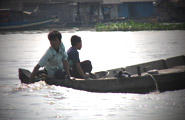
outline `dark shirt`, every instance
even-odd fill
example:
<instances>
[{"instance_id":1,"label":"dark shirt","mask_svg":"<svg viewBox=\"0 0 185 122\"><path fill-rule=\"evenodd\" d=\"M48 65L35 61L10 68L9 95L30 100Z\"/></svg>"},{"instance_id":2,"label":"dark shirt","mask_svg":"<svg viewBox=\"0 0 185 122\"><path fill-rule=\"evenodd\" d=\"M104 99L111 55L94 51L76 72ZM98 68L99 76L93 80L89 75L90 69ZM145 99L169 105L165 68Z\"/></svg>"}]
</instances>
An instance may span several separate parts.
<instances>
[{"instance_id":1,"label":"dark shirt","mask_svg":"<svg viewBox=\"0 0 185 122\"><path fill-rule=\"evenodd\" d=\"M70 48L69 48L67 52L68 56L68 62L70 67L73 67L76 62L80 62L79 55L79 51L78 53L77 49L75 49L72 47Z\"/></svg>"}]
</instances>

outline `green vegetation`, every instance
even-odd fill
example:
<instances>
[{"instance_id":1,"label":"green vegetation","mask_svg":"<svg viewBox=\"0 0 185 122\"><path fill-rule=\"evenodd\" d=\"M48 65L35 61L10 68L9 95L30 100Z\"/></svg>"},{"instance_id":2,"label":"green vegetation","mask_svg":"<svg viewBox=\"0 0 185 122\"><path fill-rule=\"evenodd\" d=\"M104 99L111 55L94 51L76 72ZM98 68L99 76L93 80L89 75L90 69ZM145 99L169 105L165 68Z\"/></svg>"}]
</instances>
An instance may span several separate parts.
<instances>
[{"instance_id":1,"label":"green vegetation","mask_svg":"<svg viewBox=\"0 0 185 122\"><path fill-rule=\"evenodd\" d=\"M123 22L111 23L105 24L99 23L95 25L96 32L97 31L133 31L150 30L185 30L185 23L181 24L170 24L154 23L146 23L138 22L134 22L130 20L126 22Z\"/></svg>"}]
</instances>

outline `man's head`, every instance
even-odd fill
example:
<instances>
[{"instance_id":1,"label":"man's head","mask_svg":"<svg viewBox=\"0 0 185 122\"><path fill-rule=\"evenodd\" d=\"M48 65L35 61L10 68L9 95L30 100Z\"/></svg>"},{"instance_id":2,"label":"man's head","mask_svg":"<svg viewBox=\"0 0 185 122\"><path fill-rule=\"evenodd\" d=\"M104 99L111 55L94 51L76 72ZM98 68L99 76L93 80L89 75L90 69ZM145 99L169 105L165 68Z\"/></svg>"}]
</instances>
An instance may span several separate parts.
<instances>
[{"instance_id":1,"label":"man's head","mask_svg":"<svg viewBox=\"0 0 185 122\"><path fill-rule=\"evenodd\" d=\"M61 33L55 30L50 32L49 31L48 38L52 47L56 50L60 49L59 48L59 46L61 42L62 37Z\"/></svg>"},{"instance_id":2,"label":"man's head","mask_svg":"<svg viewBox=\"0 0 185 122\"><path fill-rule=\"evenodd\" d=\"M52 41L56 39L57 37L60 42L61 42L62 37L61 33L55 30L54 30L50 32L49 31L48 37L49 41Z\"/></svg>"},{"instance_id":3,"label":"man's head","mask_svg":"<svg viewBox=\"0 0 185 122\"><path fill-rule=\"evenodd\" d=\"M82 47L82 42L80 37L76 35L73 35L71 38L71 43L72 47L74 47L78 49L79 51Z\"/></svg>"}]
</instances>

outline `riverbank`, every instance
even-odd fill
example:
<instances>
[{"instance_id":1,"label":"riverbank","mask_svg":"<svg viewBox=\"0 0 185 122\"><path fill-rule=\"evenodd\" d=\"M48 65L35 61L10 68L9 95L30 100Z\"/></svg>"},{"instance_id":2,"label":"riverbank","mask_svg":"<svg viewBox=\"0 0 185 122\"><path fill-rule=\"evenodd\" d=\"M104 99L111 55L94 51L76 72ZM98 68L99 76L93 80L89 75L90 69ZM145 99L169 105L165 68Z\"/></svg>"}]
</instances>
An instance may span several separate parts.
<instances>
[{"instance_id":1,"label":"riverbank","mask_svg":"<svg viewBox=\"0 0 185 122\"><path fill-rule=\"evenodd\" d=\"M95 25L95 30L98 31L135 31L152 30L185 30L185 23L154 23L135 22L131 20L130 20L126 22L107 23L99 23Z\"/></svg>"}]
</instances>

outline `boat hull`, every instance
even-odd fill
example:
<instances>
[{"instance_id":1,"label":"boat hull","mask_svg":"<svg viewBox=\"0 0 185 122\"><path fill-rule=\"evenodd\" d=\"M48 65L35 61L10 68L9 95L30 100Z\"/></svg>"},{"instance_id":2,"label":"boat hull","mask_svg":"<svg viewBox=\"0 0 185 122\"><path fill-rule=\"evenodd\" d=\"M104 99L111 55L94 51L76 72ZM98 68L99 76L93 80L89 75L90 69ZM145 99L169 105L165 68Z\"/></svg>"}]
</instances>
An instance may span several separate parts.
<instances>
[{"instance_id":1,"label":"boat hull","mask_svg":"<svg viewBox=\"0 0 185 122\"><path fill-rule=\"evenodd\" d=\"M53 85L66 87L75 89L88 91L91 92L98 92L109 93L107 92L116 93L138 93L142 94L149 93L155 91L160 91L160 92L176 90L185 89L185 71L181 72L171 73L164 74L140 76L135 77L121 78L109 78L101 79L85 80L81 79L75 80L64 80L51 78L41 79L37 79L33 82L37 82L43 80L49 85ZM19 78L21 81L21 83L29 83L29 78L31 74L32 73L27 70L23 69L19 69Z\"/></svg>"},{"instance_id":2,"label":"boat hull","mask_svg":"<svg viewBox=\"0 0 185 122\"><path fill-rule=\"evenodd\" d=\"M38 21L30 22L25 21L12 23L11 21L11 23L7 23L4 25L1 24L0 29L1 31L12 30L28 29L39 29L39 27L41 27L47 24L52 23L55 19L56 18L52 18L50 19Z\"/></svg>"},{"instance_id":3,"label":"boat hull","mask_svg":"<svg viewBox=\"0 0 185 122\"><path fill-rule=\"evenodd\" d=\"M114 93L139 93L143 94L148 93L155 91L159 91L160 92L176 90L185 89L185 56L183 55L184 56L180 56L169 58L164 60L160 60L141 64L125 67L127 68L121 68L104 71L95 73L96 79L91 79L82 80L84 79L69 80L65 80L50 78L44 77L40 74L37 79L36 78L34 82L41 81L41 80L46 82L47 84L60 86L82 90L93 92L101 92L105 93L109 92ZM21 83L29 83L29 78L31 74L31 72L27 70L23 69L19 69L19 78L21 81ZM113 77L121 70L125 70L131 73L133 75L130 77L120 77L122 78ZM151 69L158 69L160 70L156 70L155 74L151 74L151 70L149 71L145 72L145 71L149 66L150 68ZM140 67L140 73L136 74L138 67ZM142 74L139 77L138 74Z\"/></svg>"},{"instance_id":4,"label":"boat hull","mask_svg":"<svg viewBox=\"0 0 185 122\"><path fill-rule=\"evenodd\" d=\"M106 79L88 80L68 80L50 79L46 79L45 82L50 85L64 86L65 87L88 91L93 92L103 92L122 93L139 93L143 94L148 93L155 91L160 91L160 92L176 90L183 89L185 89L185 72L182 72L178 73L174 73L158 75L153 75L153 76L157 82L157 84L152 77L148 75L146 76L137 77L123 78Z\"/></svg>"}]
</instances>

